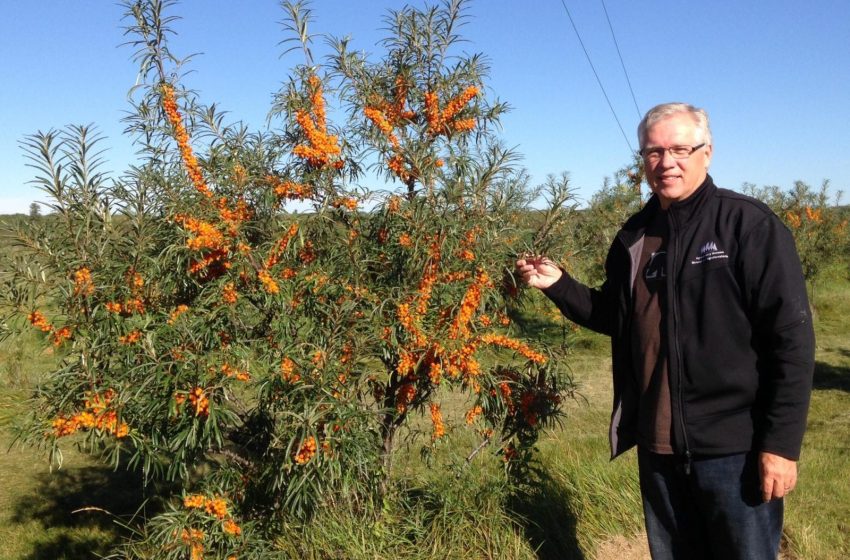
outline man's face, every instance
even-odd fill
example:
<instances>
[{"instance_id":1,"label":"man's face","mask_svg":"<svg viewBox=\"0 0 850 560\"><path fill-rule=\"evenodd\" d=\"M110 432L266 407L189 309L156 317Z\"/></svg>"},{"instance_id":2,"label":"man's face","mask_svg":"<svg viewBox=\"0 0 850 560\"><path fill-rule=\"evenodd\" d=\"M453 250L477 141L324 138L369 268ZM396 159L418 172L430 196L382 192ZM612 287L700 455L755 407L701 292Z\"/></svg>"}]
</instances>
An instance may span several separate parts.
<instances>
[{"instance_id":1,"label":"man's face","mask_svg":"<svg viewBox=\"0 0 850 560\"><path fill-rule=\"evenodd\" d=\"M664 151L659 159L645 158L646 177L651 189L659 198L662 208L667 209L672 202L686 199L702 184L706 177L711 157L712 146L708 144L693 152L688 158L676 159L668 151ZM695 146L703 143L702 133L697 127L692 117L686 113L677 113L659 121L646 131L644 149L661 148L670 148L674 146Z\"/></svg>"}]
</instances>

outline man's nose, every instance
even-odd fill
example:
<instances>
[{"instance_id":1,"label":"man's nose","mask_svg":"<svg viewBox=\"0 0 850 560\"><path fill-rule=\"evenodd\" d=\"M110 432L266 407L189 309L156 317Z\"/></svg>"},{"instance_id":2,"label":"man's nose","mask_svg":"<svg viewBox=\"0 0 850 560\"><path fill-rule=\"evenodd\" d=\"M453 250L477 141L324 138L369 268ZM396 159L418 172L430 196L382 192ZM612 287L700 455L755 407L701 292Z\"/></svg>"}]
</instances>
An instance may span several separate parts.
<instances>
[{"instance_id":1,"label":"man's nose","mask_svg":"<svg viewBox=\"0 0 850 560\"><path fill-rule=\"evenodd\" d=\"M674 167L676 164L676 159L672 155L669 149L665 149L665 150L661 152L661 158L659 163L665 168L670 167Z\"/></svg>"}]
</instances>

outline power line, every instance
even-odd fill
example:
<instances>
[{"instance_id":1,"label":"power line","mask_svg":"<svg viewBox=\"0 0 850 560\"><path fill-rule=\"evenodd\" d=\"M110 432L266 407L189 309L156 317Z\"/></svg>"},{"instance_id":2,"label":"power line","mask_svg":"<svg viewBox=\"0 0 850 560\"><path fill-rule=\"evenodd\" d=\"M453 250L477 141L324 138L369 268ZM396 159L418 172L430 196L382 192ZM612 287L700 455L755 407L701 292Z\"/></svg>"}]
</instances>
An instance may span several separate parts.
<instances>
[{"instance_id":1,"label":"power line","mask_svg":"<svg viewBox=\"0 0 850 560\"><path fill-rule=\"evenodd\" d=\"M604 0L600 0L608 23L621 65L623 71L632 97L637 114L639 120L642 118L640 109L639 109L631 83L623 59L615 34Z\"/></svg>"},{"instance_id":2,"label":"power line","mask_svg":"<svg viewBox=\"0 0 850 560\"><path fill-rule=\"evenodd\" d=\"M602 83L587 51L571 15L567 6L564 0L560 0L565 10L576 35L583 50L587 60L593 72L599 86L615 120L629 148L630 152L634 153L634 150L619 120Z\"/></svg>"}]
</instances>

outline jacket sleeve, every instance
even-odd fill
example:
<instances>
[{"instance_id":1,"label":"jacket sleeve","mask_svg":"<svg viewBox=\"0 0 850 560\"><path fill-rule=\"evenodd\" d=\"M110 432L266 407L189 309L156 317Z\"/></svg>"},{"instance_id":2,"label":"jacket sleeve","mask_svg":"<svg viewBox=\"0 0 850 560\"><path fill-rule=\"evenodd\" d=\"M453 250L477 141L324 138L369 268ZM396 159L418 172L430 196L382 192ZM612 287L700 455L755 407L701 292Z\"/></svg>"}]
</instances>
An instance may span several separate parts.
<instances>
[{"instance_id":1,"label":"jacket sleeve","mask_svg":"<svg viewBox=\"0 0 850 560\"><path fill-rule=\"evenodd\" d=\"M814 336L811 313L800 263L792 235L776 216L771 214L754 226L741 240L739 267L743 278L745 299L753 329L753 342L758 353L759 375L759 417L755 418L756 435L755 448L795 460L799 458L811 394L814 366Z\"/></svg>"},{"instance_id":2,"label":"jacket sleeve","mask_svg":"<svg viewBox=\"0 0 850 560\"><path fill-rule=\"evenodd\" d=\"M600 288L590 288L571 277L567 272L563 271L561 278L554 284L543 291L546 296L550 298L567 318L576 323L592 330L609 336L613 335L614 325L613 320L616 302L616 296L613 292L611 280L607 279ZM606 275L611 274L612 253L610 250L606 262Z\"/></svg>"}]
</instances>

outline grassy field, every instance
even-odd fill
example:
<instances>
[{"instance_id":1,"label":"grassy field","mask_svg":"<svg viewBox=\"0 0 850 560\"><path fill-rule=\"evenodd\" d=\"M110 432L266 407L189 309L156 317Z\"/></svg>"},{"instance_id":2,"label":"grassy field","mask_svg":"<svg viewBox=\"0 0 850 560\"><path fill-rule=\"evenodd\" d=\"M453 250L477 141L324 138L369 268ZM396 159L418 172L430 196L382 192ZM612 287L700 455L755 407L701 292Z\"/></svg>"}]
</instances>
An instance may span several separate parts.
<instances>
[{"instance_id":1,"label":"grassy field","mask_svg":"<svg viewBox=\"0 0 850 560\"><path fill-rule=\"evenodd\" d=\"M282 557L321 558L451 558L566 559L615 558L622 560L645 557L634 452L614 462L608 462L607 426L610 402L609 362L606 339L584 332L569 336L572 369L582 397L567 405L568 416L562 428L547 433L540 444L540 469L535 483L518 489L508 487L500 473L500 459L484 452L467 468L462 459L475 442L459 432L449 437L427 468L416 444L400 450L394 473L397 490L382 503L369 505L370 515L356 514L344 506L325 509L309 526L284 526L278 543ZM132 473L109 470L67 444L62 469L50 471L45 452L12 445L14 418L26 412L25 399L37 377L51 365L52 356L38 352L35 337L24 337L0 343L0 492L0 559L95 559L128 532L125 526L146 503L146 490ZM797 490L787 499L786 540L787 557L797 559L850 558L850 359L850 282L837 276L819 288L816 326L818 341L815 387ZM561 342L562 329L554 322L541 332L552 342Z\"/></svg>"}]
</instances>

